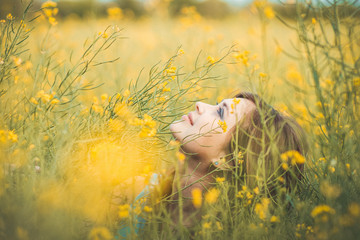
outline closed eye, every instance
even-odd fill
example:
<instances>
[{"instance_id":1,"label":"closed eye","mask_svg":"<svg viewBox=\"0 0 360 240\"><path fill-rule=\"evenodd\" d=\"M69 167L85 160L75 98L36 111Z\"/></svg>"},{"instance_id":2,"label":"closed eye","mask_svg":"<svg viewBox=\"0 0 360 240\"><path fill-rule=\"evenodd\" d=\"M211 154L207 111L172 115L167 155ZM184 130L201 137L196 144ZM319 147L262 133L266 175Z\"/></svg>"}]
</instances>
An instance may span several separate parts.
<instances>
[{"instance_id":1,"label":"closed eye","mask_svg":"<svg viewBox=\"0 0 360 240\"><path fill-rule=\"evenodd\" d=\"M221 119L223 119L224 115L224 111L223 107L219 107L217 111L217 112Z\"/></svg>"}]
</instances>

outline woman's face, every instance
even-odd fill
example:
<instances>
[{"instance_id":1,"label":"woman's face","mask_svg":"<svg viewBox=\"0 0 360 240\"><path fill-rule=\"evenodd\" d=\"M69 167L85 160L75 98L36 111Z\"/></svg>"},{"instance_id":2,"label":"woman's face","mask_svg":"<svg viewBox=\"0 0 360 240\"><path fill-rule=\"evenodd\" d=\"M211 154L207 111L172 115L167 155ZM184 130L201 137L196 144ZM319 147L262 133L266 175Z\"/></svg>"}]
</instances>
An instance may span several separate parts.
<instances>
[{"instance_id":1,"label":"woman's face","mask_svg":"<svg viewBox=\"0 0 360 240\"><path fill-rule=\"evenodd\" d=\"M200 102L195 103L195 110L186 115L182 116L181 120L175 122L170 125L170 129L174 137L182 143L182 148L186 153L195 154L198 158L213 159L218 159L228 154L227 150L234 130L236 129L236 124L247 114L254 110L255 110L255 104L249 100L237 98L238 99L226 99L217 105L211 105ZM226 122L226 128L224 125Z\"/></svg>"}]
</instances>

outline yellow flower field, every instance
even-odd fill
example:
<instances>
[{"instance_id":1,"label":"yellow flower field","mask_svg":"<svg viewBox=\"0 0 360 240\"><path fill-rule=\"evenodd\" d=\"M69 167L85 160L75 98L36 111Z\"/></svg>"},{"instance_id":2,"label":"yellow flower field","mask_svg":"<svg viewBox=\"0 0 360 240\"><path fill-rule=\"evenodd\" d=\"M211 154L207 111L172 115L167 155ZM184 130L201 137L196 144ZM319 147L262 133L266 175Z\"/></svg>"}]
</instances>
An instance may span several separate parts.
<instances>
[{"instance_id":1,"label":"yellow flower field","mask_svg":"<svg viewBox=\"0 0 360 240\"><path fill-rule=\"evenodd\" d=\"M57 2L45 1L39 9L24 1L24 18L8 13L4 19L0 19L0 206L0 239L122 239L124 230L128 239L355 239L360 233L358 225L360 218L359 142L360 116L360 44L358 6L345 7L335 2L321 7L315 3L300 1L293 5L295 15L291 18L283 17L272 3L256 0L250 6L222 19L207 18L201 15L194 6L183 7L176 17L165 9L170 1L159 1L151 14L137 18L117 6L106 8L107 17L91 17L61 16ZM258 94L282 114L293 116L306 132L310 151L305 157L296 151L279 152L280 174L267 175L261 163L253 176L243 176L244 156L241 151L235 152L237 181L227 175L217 177L214 185L206 193L197 188L191 192L192 202L200 215L197 225L191 231L184 226L173 226L165 205L167 200L157 196L153 201L135 200L136 193L152 182L153 173L167 176L168 170L186 162L186 155L179 151L181 147L171 135L168 125L193 109L195 102L200 101L215 104L226 98L233 98L239 91L250 91ZM302 180L296 183L296 192L288 192L284 184L300 163L305 165ZM219 121L216 127L224 132L231 131L225 121ZM232 108L241 101L234 98ZM136 228L137 224L142 226L141 232Z\"/></svg>"}]
</instances>

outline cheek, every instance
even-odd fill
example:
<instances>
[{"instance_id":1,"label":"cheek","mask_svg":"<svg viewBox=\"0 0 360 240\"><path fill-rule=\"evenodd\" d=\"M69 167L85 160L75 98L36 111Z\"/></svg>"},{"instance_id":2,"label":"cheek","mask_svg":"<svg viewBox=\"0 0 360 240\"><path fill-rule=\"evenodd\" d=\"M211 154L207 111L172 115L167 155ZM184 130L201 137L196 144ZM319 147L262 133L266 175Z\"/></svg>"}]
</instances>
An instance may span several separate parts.
<instances>
[{"instance_id":1,"label":"cheek","mask_svg":"<svg viewBox=\"0 0 360 240\"><path fill-rule=\"evenodd\" d=\"M199 136L195 139L191 141L192 140L188 139L190 141L183 145L183 150L188 153L195 153L202 156L210 156L215 155L220 151L225 148L226 142L226 138L224 134L208 134L203 136Z\"/></svg>"}]
</instances>

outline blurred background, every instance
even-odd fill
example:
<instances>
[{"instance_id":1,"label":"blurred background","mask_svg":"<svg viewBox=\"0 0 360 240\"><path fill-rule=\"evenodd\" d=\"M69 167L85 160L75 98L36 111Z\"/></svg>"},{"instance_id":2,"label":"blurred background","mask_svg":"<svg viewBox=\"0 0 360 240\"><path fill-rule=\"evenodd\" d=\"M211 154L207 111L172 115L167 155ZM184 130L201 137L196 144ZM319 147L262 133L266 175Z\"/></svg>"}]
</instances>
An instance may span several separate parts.
<instances>
[{"instance_id":1,"label":"blurred background","mask_svg":"<svg viewBox=\"0 0 360 240\"><path fill-rule=\"evenodd\" d=\"M124 10L125 14L132 17L139 18L155 14L166 11L169 14L174 17L179 16L183 7L194 6L199 13L204 17L211 18L221 18L228 17L250 6L252 0L58 0L57 2L59 10L59 17L77 16L78 17L103 17L107 16L107 9L110 7L119 7ZM15 16L19 16L23 11L23 7L20 0L0 0L0 15L3 19L9 11ZM270 1L274 6L277 13L288 16L289 17L294 16L294 7L295 1L291 0L284 1ZM42 3L47 2L42 0L35 0L33 5L40 7Z\"/></svg>"}]
</instances>

